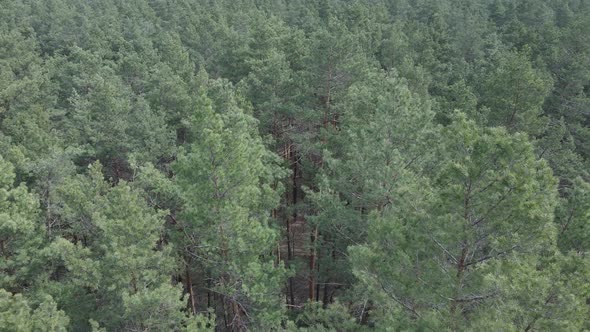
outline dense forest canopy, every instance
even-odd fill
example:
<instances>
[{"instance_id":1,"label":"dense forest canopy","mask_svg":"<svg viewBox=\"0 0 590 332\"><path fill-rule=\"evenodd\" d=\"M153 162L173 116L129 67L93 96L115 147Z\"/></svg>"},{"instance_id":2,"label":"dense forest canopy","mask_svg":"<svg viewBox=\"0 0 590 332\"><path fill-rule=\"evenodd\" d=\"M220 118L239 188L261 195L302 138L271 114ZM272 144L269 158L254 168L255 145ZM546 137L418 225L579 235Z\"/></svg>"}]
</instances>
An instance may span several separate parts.
<instances>
[{"instance_id":1,"label":"dense forest canopy","mask_svg":"<svg viewBox=\"0 0 590 332\"><path fill-rule=\"evenodd\" d=\"M590 0L0 0L0 331L583 331L590 327Z\"/></svg>"}]
</instances>

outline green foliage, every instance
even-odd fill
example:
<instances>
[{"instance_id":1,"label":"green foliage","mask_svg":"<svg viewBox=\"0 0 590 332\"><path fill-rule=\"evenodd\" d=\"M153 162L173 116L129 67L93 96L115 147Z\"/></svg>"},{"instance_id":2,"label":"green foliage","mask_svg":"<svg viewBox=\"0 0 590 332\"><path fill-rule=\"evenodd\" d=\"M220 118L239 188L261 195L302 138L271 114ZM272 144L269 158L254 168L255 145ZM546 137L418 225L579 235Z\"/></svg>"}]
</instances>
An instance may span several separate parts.
<instances>
[{"instance_id":1,"label":"green foliage","mask_svg":"<svg viewBox=\"0 0 590 332\"><path fill-rule=\"evenodd\" d=\"M5 331L43 331L52 332L67 331L69 319L62 311L57 309L55 303L50 297L46 297L39 306L33 309L25 299L19 294L13 295L7 292L3 289L0 289L0 330Z\"/></svg>"},{"instance_id":2,"label":"green foliage","mask_svg":"<svg viewBox=\"0 0 590 332\"><path fill-rule=\"evenodd\" d=\"M43 226L39 214L39 205L35 196L29 192L24 184L14 187L15 176L12 164L0 158L0 272L0 287L15 292L22 291L27 283L33 278L35 252L43 242Z\"/></svg>"},{"instance_id":3,"label":"green foliage","mask_svg":"<svg viewBox=\"0 0 590 332\"><path fill-rule=\"evenodd\" d=\"M569 331L589 330L590 156L590 6L588 1L494 0L401 0L379 1L343 0L133 0L6 0L0 8L0 330L187 331L263 330L352 331L364 330Z\"/></svg>"},{"instance_id":4,"label":"green foliage","mask_svg":"<svg viewBox=\"0 0 590 332\"><path fill-rule=\"evenodd\" d=\"M579 254L586 254L590 249L590 184L577 177L570 187L566 188L565 196L558 207L556 213L556 219L559 229L559 247L565 253L573 251Z\"/></svg>"},{"instance_id":5,"label":"green foliage","mask_svg":"<svg viewBox=\"0 0 590 332\"><path fill-rule=\"evenodd\" d=\"M296 323L297 328L292 324L287 326L287 330L307 332L348 331L361 331L362 327L356 322L355 318L350 315L346 306L338 302L331 304L326 308L323 308L321 304L316 302L310 302L305 305L302 312L298 317Z\"/></svg>"},{"instance_id":6,"label":"green foliage","mask_svg":"<svg viewBox=\"0 0 590 332\"><path fill-rule=\"evenodd\" d=\"M522 266L521 260L527 261L530 252L541 253L555 242L556 232L552 222L552 212L555 201L555 181L545 162L536 159L533 149L523 134L510 135L500 128L482 129L459 113L453 123L444 130L437 172L433 176L430 188L421 183L416 184L380 215L374 214L369 225L368 244L350 248L355 275L368 290L380 299L381 305L418 320L413 323L403 318L401 322L417 328L423 324L432 328L464 329L480 319L478 314L487 312L491 306L502 308L502 294L528 294L514 283L505 286L493 281L497 278L512 278L513 265ZM383 323L397 321L395 316L386 319Z\"/></svg>"},{"instance_id":7,"label":"green foliage","mask_svg":"<svg viewBox=\"0 0 590 332\"><path fill-rule=\"evenodd\" d=\"M59 212L63 227L61 237L53 241L46 252L47 258L56 269L59 277L42 286L47 292L52 293L59 304L76 319L71 322L78 328L83 328L90 318L106 328L147 328L161 330L181 326L186 318L181 310L184 306L180 288L170 285L170 276L174 269L174 261L171 256L170 248L162 243L164 211L155 211L128 185L122 182L112 188L104 181L100 164L95 164L90 167L88 176L79 175L64 182L59 189L60 201L65 204Z\"/></svg>"},{"instance_id":8,"label":"green foliage","mask_svg":"<svg viewBox=\"0 0 590 332\"><path fill-rule=\"evenodd\" d=\"M393 74L375 73L369 83L356 84L349 88L347 97L342 103L341 132L333 134L330 153L326 153L324 157L326 165L318 181L320 190L316 192L309 192L310 199L318 209L317 215L308 219L318 226L326 244L330 244L332 250L339 253L346 252L347 247L365 241L368 223L367 216L372 211L380 211L397 202L408 184L415 180L413 171L422 169L432 156L427 147L427 142L435 130L432 124L433 113L430 109L428 101L421 100L417 95L409 91L404 81ZM338 271L328 281L350 282L350 264L345 256L338 254L331 254L319 263L327 270Z\"/></svg>"},{"instance_id":9,"label":"green foliage","mask_svg":"<svg viewBox=\"0 0 590 332\"><path fill-rule=\"evenodd\" d=\"M276 180L285 173L276 165L276 158L266 150L256 132L254 119L243 112L230 86L223 82L212 82L208 88L213 98L201 93L201 106L193 116L190 123L192 142L179 156L174 165L175 179L184 207L181 215L184 237L183 241L193 262L198 263L211 279L213 291L221 295L226 316L228 307L234 313L232 318L239 327L252 324L261 328L276 326L280 323L282 307L278 302L283 273L281 266L277 266L269 254L277 242L276 233L269 225L268 210L277 205Z\"/></svg>"},{"instance_id":10,"label":"green foliage","mask_svg":"<svg viewBox=\"0 0 590 332\"><path fill-rule=\"evenodd\" d=\"M542 116L542 106L552 84L551 80L545 75L534 69L525 54L513 53L506 53L499 56L493 64L493 68L485 79L482 89L481 104L489 109L488 122L490 126L504 126L512 132L525 132L535 136L544 131L546 121Z\"/></svg>"}]
</instances>

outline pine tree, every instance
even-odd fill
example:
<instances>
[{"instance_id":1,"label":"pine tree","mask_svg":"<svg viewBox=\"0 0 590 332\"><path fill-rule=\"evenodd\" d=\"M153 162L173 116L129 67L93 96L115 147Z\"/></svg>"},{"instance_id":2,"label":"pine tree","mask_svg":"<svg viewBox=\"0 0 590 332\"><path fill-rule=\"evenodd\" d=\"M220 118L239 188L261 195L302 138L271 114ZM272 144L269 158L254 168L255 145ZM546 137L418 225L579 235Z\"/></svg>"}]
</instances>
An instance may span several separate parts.
<instances>
[{"instance_id":1,"label":"pine tree","mask_svg":"<svg viewBox=\"0 0 590 332\"><path fill-rule=\"evenodd\" d=\"M29 193L27 188L23 183L16 187L14 185L15 177L13 165L5 160L0 155L0 272L0 288L16 293L24 291L29 283L34 281L38 266L35 261L37 251L43 244L43 229L39 212L39 204L35 195Z\"/></svg>"},{"instance_id":2,"label":"pine tree","mask_svg":"<svg viewBox=\"0 0 590 332\"><path fill-rule=\"evenodd\" d=\"M64 206L59 212L64 227L61 233L47 248L44 254L48 265L55 269L53 276L41 288L53 295L58 303L72 318L72 324L77 328L87 329L90 319L109 329L149 329L164 330L182 327L189 319L183 312L182 290L172 284L170 276L175 267L170 247L162 239L165 211L154 211L128 184L121 182L114 188L104 181L100 163L91 165L88 176L81 175L68 179L59 187L59 194Z\"/></svg>"},{"instance_id":3,"label":"pine tree","mask_svg":"<svg viewBox=\"0 0 590 332\"><path fill-rule=\"evenodd\" d=\"M43 302L35 309L31 308L27 300L20 294L13 295L0 288L0 326L3 331L21 331L25 332L34 331L59 332L63 332L67 331L69 319L62 311L57 309L54 301L49 297L45 298Z\"/></svg>"},{"instance_id":4,"label":"pine tree","mask_svg":"<svg viewBox=\"0 0 590 332\"><path fill-rule=\"evenodd\" d=\"M546 127L547 119L543 115L542 107L552 85L552 81L549 77L533 67L526 54L509 52L499 55L495 61L495 65L483 83L480 104L488 108L488 126L505 126L510 132L525 132L534 136L543 133Z\"/></svg>"},{"instance_id":5,"label":"pine tree","mask_svg":"<svg viewBox=\"0 0 590 332\"><path fill-rule=\"evenodd\" d=\"M545 162L536 159L532 146L523 134L510 135L502 128L482 129L459 113L451 125L445 128L439 152L440 162L429 186L423 181L415 182L398 201L380 215L375 214L369 224L368 244L350 248L351 260L355 274L363 286L375 296L383 324L394 324L400 328L406 327L456 330L486 326L492 326L486 316L498 310L504 316L498 323L501 329L512 329L523 326L514 311L527 312L528 307L516 302L517 309L501 305L505 299L530 296L527 286L512 281L514 276L527 274L543 280L541 275L536 275L537 254L543 256L555 242L556 231L552 219L552 212L555 205L556 182Z\"/></svg>"},{"instance_id":6,"label":"pine tree","mask_svg":"<svg viewBox=\"0 0 590 332\"><path fill-rule=\"evenodd\" d=\"M205 92L201 92L201 105L190 120L191 142L179 156L174 166L176 184L181 191L183 209L178 219L178 228L184 235L181 241L188 275L198 272L200 281L197 286L200 292L205 292L208 304L216 310L219 327L225 329L267 328L279 326L283 310L280 302L280 293L284 272L271 255L278 243L277 234L269 223L269 209L277 205L278 196L273 188L279 176L285 175L276 165L276 156L267 151L258 135L253 118L243 112L230 84L213 81L208 88L211 99ZM199 304L195 304L196 298L191 298L194 311ZM189 284L192 296L193 285Z\"/></svg>"},{"instance_id":7,"label":"pine tree","mask_svg":"<svg viewBox=\"0 0 590 332\"><path fill-rule=\"evenodd\" d=\"M394 75L376 72L370 81L354 84L349 90L341 105L343 112L340 130L333 134L324 157L326 163L318 180L319 188L318 192L310 192L310 199L318 211L317 216L308 218L319 230L321 240L317 245L319 254L319 282L327 284L322 291L325 305L335 293L328 284L345 285L352 283L351 269L346 254L347 247L365 242L367 236L368 216L374 211L382 211L391 205L397 204L399 192L431 158L427 148L429 138L434 133L433 114L428 103L409 91L404 81Z\"/></svg>"}]
</instances>

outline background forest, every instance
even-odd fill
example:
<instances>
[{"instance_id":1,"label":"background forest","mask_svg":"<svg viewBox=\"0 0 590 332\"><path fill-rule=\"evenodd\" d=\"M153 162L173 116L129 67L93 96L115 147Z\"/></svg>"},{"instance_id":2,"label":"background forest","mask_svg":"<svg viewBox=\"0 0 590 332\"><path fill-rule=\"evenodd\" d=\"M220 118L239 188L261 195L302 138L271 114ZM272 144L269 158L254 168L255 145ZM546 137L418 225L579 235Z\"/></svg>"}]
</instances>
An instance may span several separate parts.
<instances>
[{"instance_id":1,"label":"background forest","mask_svg":"<svg viewBox=\"0 0 590 332\"><path fill-rule=\"evenodd\" d=\"M590 0L0 0L0 331L10 331L572 331L590 330Z\"/></svg>"}]
</instances>

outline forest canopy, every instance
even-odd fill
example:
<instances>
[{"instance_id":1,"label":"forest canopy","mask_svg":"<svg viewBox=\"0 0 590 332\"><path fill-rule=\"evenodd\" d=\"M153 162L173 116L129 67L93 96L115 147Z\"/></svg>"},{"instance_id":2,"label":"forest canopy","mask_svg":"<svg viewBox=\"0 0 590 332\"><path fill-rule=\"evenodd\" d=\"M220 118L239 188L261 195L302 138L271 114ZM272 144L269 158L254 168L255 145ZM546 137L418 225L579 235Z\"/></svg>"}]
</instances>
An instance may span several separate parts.
<instances>
[{"instance_id":1,"label":"forest canopy","mask_svg":"<svg viewBox=\"0 0 590 332\"><path fill-rule=\"evenodd\" d=\"M0 0L0 331L590 331L590 1L577 0Z\"/></svg>"}]
</instances>

